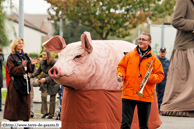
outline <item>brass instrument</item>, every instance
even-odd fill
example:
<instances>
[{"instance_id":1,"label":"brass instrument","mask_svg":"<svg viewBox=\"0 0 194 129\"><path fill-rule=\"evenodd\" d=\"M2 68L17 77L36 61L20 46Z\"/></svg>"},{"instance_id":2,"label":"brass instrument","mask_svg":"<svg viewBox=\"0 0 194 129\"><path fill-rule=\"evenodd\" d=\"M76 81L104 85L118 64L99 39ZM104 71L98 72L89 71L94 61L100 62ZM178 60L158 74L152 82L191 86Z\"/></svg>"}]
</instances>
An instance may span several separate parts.
<instances>
[{"instance_id":1,"label":"brass instrument","mask_svg":"<svg viewBox=\"0 0 194 129\"><path fill-rule=\"evenodd\" d=\"M145 76L142 81L140 85L140 88L138 89L142 89L138 92L137 91L137 95L141 96L141 97L145 96L143 95L143 91L147 82L150 77L150 75L154 67L151 67L151 66L153 62L153 59L152 62L151 62L149 67L145 75Z\"/></svg>"}]
</instances>

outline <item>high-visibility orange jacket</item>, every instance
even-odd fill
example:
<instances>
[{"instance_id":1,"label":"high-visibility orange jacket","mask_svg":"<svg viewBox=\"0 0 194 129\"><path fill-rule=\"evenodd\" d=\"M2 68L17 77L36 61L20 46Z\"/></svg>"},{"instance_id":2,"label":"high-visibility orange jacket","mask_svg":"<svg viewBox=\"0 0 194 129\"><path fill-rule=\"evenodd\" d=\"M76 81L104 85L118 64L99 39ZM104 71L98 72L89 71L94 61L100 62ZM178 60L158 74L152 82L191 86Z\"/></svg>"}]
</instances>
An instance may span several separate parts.
<instances>
[{"instance_id":1,"label":"high-visibility orange jacket","mask_svg":"<svg viewBox=\"0 0 194 129\"><path fill-rule=\"evenodd\" d=\"M164 76L163 68L161 63L155 55L151 52L151 47L150 50L145 56L147 58L141 58L137 50L137 46L135 49L124 56L118 65L117 74L117 76L122 75L123 77L123 83L122 94L122 98L140 101L148 102L152 102L153 100L153 93L155 88L155 84L158 83L159 83L163 80ZM152 67L154 67L152 71L149 79L147 82L143 91L143 95L145 95L142 97L136 94L140 91L140 85L153 59ZM138 75L142 74L141 75L141 76ZM141 59L141 63L140 61Z\"/></svg>"}]
</instances>

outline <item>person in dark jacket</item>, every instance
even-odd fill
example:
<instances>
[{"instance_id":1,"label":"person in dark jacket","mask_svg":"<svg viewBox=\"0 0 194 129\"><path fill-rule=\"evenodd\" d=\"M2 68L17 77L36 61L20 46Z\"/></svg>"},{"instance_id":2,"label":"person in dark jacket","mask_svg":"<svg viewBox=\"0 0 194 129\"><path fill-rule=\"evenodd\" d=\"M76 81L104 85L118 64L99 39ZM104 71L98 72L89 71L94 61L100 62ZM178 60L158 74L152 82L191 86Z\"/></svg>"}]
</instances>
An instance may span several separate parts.
<instances>
[{"instance_id":1,"label":"person in dark jacket","mask_svg":"<svg viewBox=\"0 0 194 129\"><path fill-rule=\"evenodd\" d=\"M54 115L55 109L55 105L56 95L58 92L60 87L59 86L48 74L48 72L54 65L56 61L49 51L46 49L44 49L42 53L42 59L39 63L39 65L38 69L29 77L33 78L37 76L43 71L43 73L40 80L38 81L41 83L40 85L41 97L42 98L41 113L44 115L40 118L45 118L47 116L48 119L52 119L52 118ZM49 111L48 113L47 106L47 92L50 96L50 102Z\"/></svg>"},{"instance_id":2,"label":"person in dark jacket","mask_svg":"<svg viewBox=\"0 0 194 129\"><path fill-rule=\"evenodd\" d=\"M165 76L163 80L158 84L156 84L156 88L158 103L158 107L160 111L160 106L162 103L163 98L165 89L167 74L169 63L169 59L168 59L165 57L167 53L166 50L166 48L164 47L162 47L159 52L159 56L157 56L161 63L163 67L163 69Z\"/></svg>"},{"instance_id":3,"label":"person in dark jacket","mask_svg":"<svg viewBox=\"0 0 194 129\"><path fill-rule=\"evenodd\" d=\"M2 111L2 98L1 89L3 86L3 79L2 66L4 58L4 52L3 54L2 49L0 46L0 111Z\"/></svg>"},{"instance_id":4,"label":"person in dark jacket","mask_svg":"<svg viewBox=\"0 0 194 129\"><path fill-rule=\"evenodd\" d=\"M31 60L30 59L28 54L23 49L25 44L23 39L21 38L17 38L12 42L11 47L11 53L8 57L7 64L8 68L8 72L11 78L10 79L8 88L7 93L5 104L4 114L3 118L8 120L11 121L19 121L17 120L29 121L30 117L30 93L29 95L30 89L30 84L29 79L27 75L28 73L32 73L34 68L34 64L38 63L39 59L40 58L35 58Z\"/></svg>"}]
</instances>

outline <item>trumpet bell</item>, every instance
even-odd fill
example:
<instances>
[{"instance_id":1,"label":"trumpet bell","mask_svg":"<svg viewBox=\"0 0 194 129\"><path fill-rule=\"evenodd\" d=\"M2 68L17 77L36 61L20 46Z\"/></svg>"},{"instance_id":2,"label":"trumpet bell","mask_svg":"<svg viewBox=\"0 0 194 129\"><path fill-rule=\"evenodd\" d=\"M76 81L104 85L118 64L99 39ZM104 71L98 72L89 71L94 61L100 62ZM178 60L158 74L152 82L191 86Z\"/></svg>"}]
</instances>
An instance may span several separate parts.
<instances>
[{"instance_id":1,"label":"trumpet bell","mask_svg":"<svg viewBox=\"0 0 194 129\"><path fill-rule=\"evenodd\" d=\"M138 95L142 97L144 96L141 92L137 92L137 96Z\"/></svg>"}]
</instances>

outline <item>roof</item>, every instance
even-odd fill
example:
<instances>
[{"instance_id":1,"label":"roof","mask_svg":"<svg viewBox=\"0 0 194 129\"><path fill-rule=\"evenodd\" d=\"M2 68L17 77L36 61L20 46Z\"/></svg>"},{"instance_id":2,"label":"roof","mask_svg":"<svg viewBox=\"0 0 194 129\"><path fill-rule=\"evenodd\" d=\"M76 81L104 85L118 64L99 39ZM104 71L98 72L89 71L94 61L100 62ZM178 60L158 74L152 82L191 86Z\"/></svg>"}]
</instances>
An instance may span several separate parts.
<instances>
[{"instance_id":1,"label":"roof","mask_svg":"<svg viewBox=\"0 0 194 129\"><path fill-rule=\"evenodd\" d=\"M46 19L47 20L49 16L45 14L24 14L24 18L29 21L35 26L38 28L41 28L42 24L42 21Z\"/></svg>"},{"instance_id":2,"label":"roof","mask_svg":"<svg viewBox=\"0 0 194 129\"><path fill-rule=\"evenodd\" d=\"M46 32L50 38L51 37L53 36L53 29L54 31L52 24L50 20L48 20L49 16L48 14L24 14L25 19L31 23L36 27L41 30Z\"/></svg>"},{"instance_id":3,"label":"roof","mask_svg":"<svg viewBox=\"0 0 194 129\"><path fill-rule=\"evenodd\" d=\"M43 31L34 25L30 22L28 20L24 19L24 26L26 26L32 29L39 31L39 32L47 34L47 32ZM9 19L17 23L19 23L19 16L18 15L14 13L15 14L13 14L7 17L9 18Z\"/></svg>"}]
</instances>

